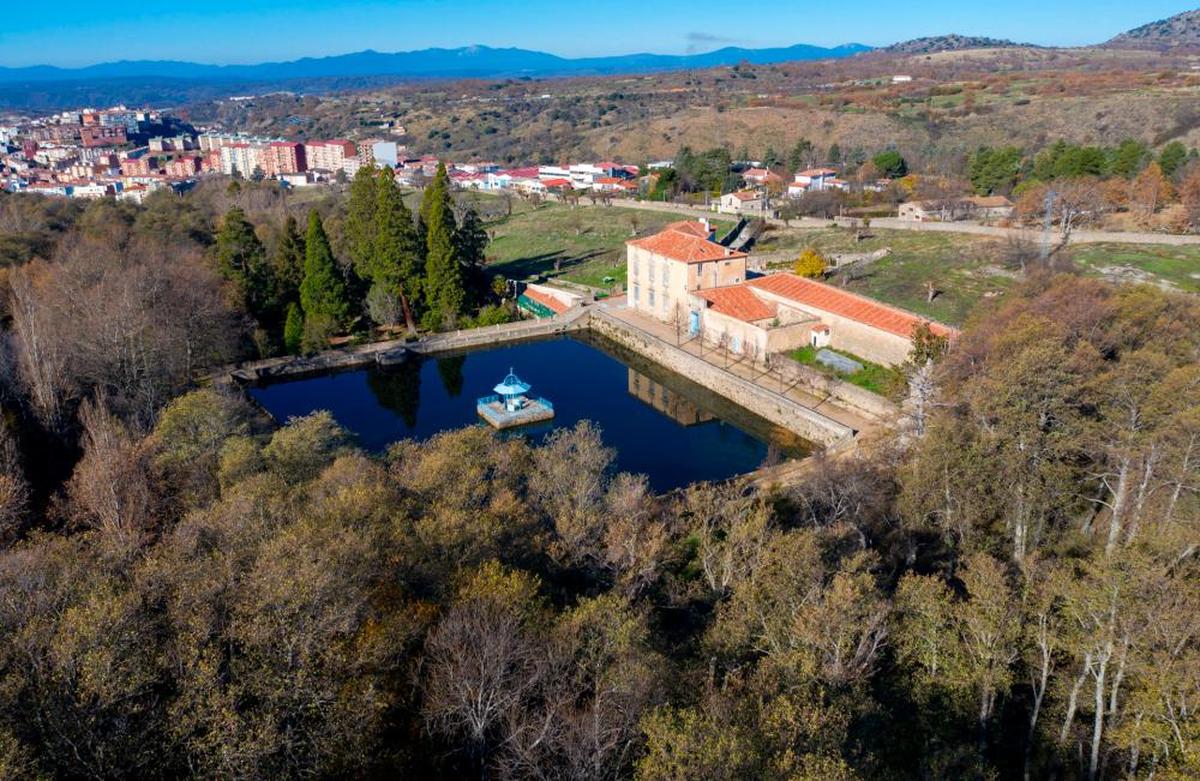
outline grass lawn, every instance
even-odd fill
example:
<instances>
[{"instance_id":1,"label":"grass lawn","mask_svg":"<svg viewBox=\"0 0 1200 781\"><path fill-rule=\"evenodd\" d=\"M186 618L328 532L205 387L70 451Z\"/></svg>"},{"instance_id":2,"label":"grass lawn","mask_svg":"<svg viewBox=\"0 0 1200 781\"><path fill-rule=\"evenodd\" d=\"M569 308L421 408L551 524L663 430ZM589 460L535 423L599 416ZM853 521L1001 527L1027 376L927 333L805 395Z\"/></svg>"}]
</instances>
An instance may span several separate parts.
<instances>
[{"instance_id":1,"label":"grass lawn","mask_svg":"<svg viewBox=\"0 0 1200 781\"><path fill-rule=\"evenodd\" d=\"M1113 244L1085 244L1072 247L1072 258L1088 272L1099 274L1106 277L1151 282L1161 282L1185 292L1200 293L1200 246L1129 245Z\"/></svg>"},{"instance_id":2,"label":"grass lawn","mask_svg":"<svg viewBox=\"0 0 1200 781\"><path fill-rule=\"evenodd\" d=\"M846 375L816 361L816 356L819 350L809 345L793 351L788 355L797 362L816 369L826 374L839 377L856 386L885 397L894 397L905 382L904 375L898 370L873 363L843 350L830 350L836 353L852 359L863 365L863 369L852 374Z\"/></svg>"},{"instance_id":3,"label":"grass lawn","mask_svg":"<svg viewBox=\"0 0 1200 781\"><path fill-rule=\"evenodd\" d=\"M755 249L759 252L793 252L797 255L805 248L811 247L828 256L835 253L869 253L885 248L891 249L891 255L875 262L844 283L846 288L944 323L960 325L981 301L1001 296L1015 283L1015 277L999 267L997 257L1002 244L998 240L959 234L872 230L872 238L856 241L854 231L842 229L798 230L773 230ZM941 292L931 303L927 299L926 281L933 281ZM844 280L835 276L830 282L841 285Z\"/></svg>"},{"instance_id":4,"label":"grass lawn","mask_svg":"<svg viewBox=\"0 0 1200 781\"><path fill-rule=\"evenodd\" d=\"M1017 274L1002 267L1004 240L963 234L905 231L872 230L873 237L857 242L852 229L775 229L755 248L758 253L799 253L809 246L827 255L835 253L868 253L888 247L893 254L870 265L856 278L843 281L837 274L830 281L851 290L945 323L960 326L981 302L999 298L1019 280ZM1200 293L1200 246L1129 245L1121 244L1082 244L1071 247L1072 256L1084 274L1104 276L1115 280L1159 284L1187 292ZM931 303L927 299L926 281L933 281L940 293Z\"/></svg>"},{"instance_id":5,"label":"grass lawn","mask_svg":"<svg viewBox=\"0 0 1200 781\"><path fill-rule=\"evenodd\" d=\"M486 224L492 241L488 248L489 268L496 273L515 279L525 279L536 276L555 277L604 290L626 283L625 242L634 237L652 234L668 223L689 218L683 215L616 207L583 206L573 209L563 204L546 203L535 209L516 210L512 216L499 218ZM733 228L732 222L713 221L719 233ZM613 282L605 282L605 277L611 277Z\"/></svg>"}]
</instances>

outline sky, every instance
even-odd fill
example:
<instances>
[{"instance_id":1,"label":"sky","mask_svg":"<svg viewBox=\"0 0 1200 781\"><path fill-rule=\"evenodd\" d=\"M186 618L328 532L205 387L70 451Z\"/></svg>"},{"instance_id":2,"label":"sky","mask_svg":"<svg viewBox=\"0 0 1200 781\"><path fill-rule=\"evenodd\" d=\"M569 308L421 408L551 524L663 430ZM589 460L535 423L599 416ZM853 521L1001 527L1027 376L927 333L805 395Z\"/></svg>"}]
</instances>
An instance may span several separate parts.
<instances>
[{"instance_id":1,"label":"sky","mask_svg":"<svg viewBox=\"0 0 1200 781\"><path fill-rule=\"evenodd\" d=\"M1156 0L1010 0L998 3L963 0L922 0L913 4L888 0L742 0L738 3L671 0L399 0L388 2L329 0L299 4L292 0L210 0L198 3L100 2L93 0L57 0L45 7L25 6L0 26L0 66L53 65L76 66L122 59L173 59L222 64L285 60L373 49L386 52L478 44L539 50L570 57L647 52L679 54L733 46L760 48L804 43L829 46L850 42L883 45L922 36L949 33L980 35L1046 45L1081 45L1101 42L1127 29L1190 9L1185 3Z\"/></svg>"}]
</instances>

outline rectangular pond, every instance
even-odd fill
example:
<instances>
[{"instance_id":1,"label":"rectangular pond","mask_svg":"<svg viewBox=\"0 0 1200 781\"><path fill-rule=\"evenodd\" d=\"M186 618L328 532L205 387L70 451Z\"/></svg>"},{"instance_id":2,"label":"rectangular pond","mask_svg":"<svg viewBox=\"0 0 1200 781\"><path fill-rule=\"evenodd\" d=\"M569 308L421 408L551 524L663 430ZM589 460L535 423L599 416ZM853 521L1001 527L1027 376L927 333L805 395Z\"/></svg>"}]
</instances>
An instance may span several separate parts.
<instances>
[{"instance_id":1,"label":"rectangular pond","mask_svg":"<svg viewBox=\"0 0 1200 781\"><path fill-rule=\"evenodd\" d=\"M605 442L616 451L617 469L646 475L655 491L666 491L700 481L725 479L783 459L807 456L815 446L714 393L603 338L585 333L572 336L509 344L498 347L426 357L410 354L405 364L384 368L374 367L249 387L249 394L279 421L326 409L369 450L381 452L397 439L424 439L442 431L480 423L475 400L490 393L512 368L532 388L529 395L545 397L553 403L555 419L504 433L528 437L536 443L554 429L589 419L601 428Z\"/></svg>"}]
</instances>

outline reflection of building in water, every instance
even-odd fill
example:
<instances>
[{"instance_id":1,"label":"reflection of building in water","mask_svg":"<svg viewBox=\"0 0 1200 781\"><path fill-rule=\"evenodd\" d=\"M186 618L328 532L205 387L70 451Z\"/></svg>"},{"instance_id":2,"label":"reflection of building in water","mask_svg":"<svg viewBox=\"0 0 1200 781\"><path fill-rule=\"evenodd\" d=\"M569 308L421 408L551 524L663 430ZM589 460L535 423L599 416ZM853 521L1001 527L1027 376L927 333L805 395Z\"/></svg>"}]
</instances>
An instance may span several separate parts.
<instances>
[{"instance_id":1,"label":"reflection of building in water","mask_svg":"<svg viewBox=\"0 0 1200 781\"><path fill-rule=\"evenodd\" d=\"M628 372L628 393L684 426L691 426L715 420L716 416L698 407L690 400L630 368Z\"/></svg>"}]
</instances>

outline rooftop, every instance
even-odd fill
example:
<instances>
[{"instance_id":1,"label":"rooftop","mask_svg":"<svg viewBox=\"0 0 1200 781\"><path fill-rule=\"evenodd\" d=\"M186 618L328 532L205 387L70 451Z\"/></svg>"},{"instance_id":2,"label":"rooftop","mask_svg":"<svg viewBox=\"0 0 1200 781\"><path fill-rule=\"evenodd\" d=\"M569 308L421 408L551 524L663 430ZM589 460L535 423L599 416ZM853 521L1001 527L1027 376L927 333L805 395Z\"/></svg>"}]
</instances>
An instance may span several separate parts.
<instances>
[{"instance_id":1,"label":"rooftop","mask_svg":"<svg viewBox=\"0 0 1200 781\"><path fill-rule=\"evenodd\" d=\"M627 245L640 248L670 259L687 263L699 263L724 259L745 258L747 253L730 251L727 247L707 239L707 231L703 225L697 222L692 224L697 228L674 227L670 226L656 234L645 238L627 242ZM705 236L699 235L698 230L705 230Z\"/></svg>"},{"instance_id":2,"label":"rooftop","mask_svg":"<svg viewBox=\"0 0 1200 781\"><path fill-rule=\"evenodd\" d=\"M939 323L929 321L917 315L829 285L789 273L778 273L746 281L746 285L810 307L834 314L907 338L911 337L915 328L922 323L928 321L931 333L949 338L957 333L954 329Z\"/></svg>"},{"instance_id":3,"label":"rooftop","mask_svg":"<svg viewBox=\"0 0 1200 781\"><path fill-rule=\"evenodd\" d=\"M747 287L739 285L697 291L696 294L708 301L713 311L747 322L755 322L775 317L778 311L776 304L763 300Z\"/></svg>"}]
</instances>

